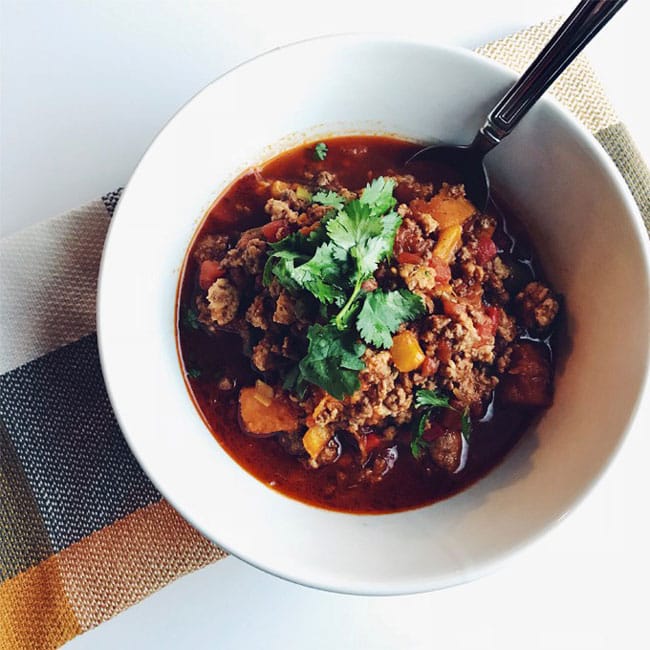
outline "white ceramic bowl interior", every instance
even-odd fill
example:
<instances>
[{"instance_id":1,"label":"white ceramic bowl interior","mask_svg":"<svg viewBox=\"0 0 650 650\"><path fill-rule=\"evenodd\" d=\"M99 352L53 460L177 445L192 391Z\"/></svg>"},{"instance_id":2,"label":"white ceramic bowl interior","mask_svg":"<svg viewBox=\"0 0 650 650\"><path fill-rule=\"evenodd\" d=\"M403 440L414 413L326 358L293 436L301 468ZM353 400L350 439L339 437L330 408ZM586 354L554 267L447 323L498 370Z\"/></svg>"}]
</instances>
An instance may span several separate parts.
<instances>
[{"instance_id":1,"label":"white ceramic bowl interior","mask_svg":"<svg viewBox=\"0 0 650 650\"><path fill-rule=\"evenodd\" d=\"M488 158L489 171L502 196L522 216L534 238L551 281L566 298L570 346L558 369L555 404L498 468L464 493L428 507L390 515L362 516L327 511L292 500L261 484L233 461L207 430L188 396L178 364L174 335L176 286L185 251L206 209L239 172L302 140L349 132L393 133L424 141L469 142L491 105L515 77L511 72L466 51L377 37L341 36L308 41L270 52L235 69L200 92L167 125L148 150L124 192L110 230L101 270L98 327L103 369L113 406L131 449L158 488L191 523L230 552L261 568L300 583L343 592L374 594L408 593L443 587L477 577L538 536L574 506L603 471L623 438L640 395L648 362L649 304L647 243L637 210L619 175L597 143L569 115L550 100L540 102L512 136ZM290 79L290 89L274 93Z\"/></svg>"}]
</instances>

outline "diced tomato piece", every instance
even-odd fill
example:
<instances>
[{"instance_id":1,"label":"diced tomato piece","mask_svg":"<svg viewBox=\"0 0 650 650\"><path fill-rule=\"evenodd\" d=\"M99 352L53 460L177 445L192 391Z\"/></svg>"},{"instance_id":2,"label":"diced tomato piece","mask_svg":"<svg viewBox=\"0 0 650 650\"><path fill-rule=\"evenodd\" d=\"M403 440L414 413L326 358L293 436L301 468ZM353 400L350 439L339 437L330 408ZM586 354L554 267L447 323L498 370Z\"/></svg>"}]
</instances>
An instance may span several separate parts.
<instances>
[{"instance_id":1,"label":"diced tomato piece","mask_svg":"<svg viewBox=\"0 0 650 650\"><path fill-rule=\"evenodd\" d=\"M455 301L449 299L443 296L441 300L443 306L443 310L446 315L455 318L459 318L465 308L464 306Z\"/></svg>"},{"instance_id":2,"label":"diced tomato piece","mask_svg":"<svg viewBox=\"0 0 650 650\"><path fill-rule=\"evenodd\" d=\"M447 364L450 362L452 350L450 342L443 338L438 344L436 353L439 360L443 363Z\"/></svg>"},{"instance_id":3,"label":"diced tomato piece","mask_svg":"<svg viewBox=\"0 0 650 650\"><path fill-rule=\"evenodd\" d=\"M441 285L448 284L452 276L450 266L444 261L436 255L432 255L428 265L434 269L436 276L436 284Z\"/></svg>"},{"instance_id":4,"label":"diced tomato piece","mask_svg":"<svg viewBox=\"0 0 650 650\"><path fill-rule=\"evenodd\" d=\"M273 242L278 241L278 234L281 229L285 228L288 224L287 220L283 219L278 219L280 220L271 221L263 225L261 229L263 235L268 241Z\"/></svg>"},{"instance_id":5,"label":"diced tomato piece","mask_svg":"<svg viewBox=\"0 0 650 650\"><path fill-rule=\"evenodd\" d=\"M422 264L422 257L414 253L406 252L401 252L397 257L398 263L403 264L412 264L417 265Z\"/></svg>"},{"instance_id":6,"label":"diced tomato piece","mask_svg":"<svg viewBox=\"0 0 650 650\"><path fill-rule=\"evenodd\" d=\"M379 447L382 441L382 438L376 434L371 433L366 436L366 452L369 453Z\"/></svg>"},{"instance_id":7,"label":"diced tomato piece","mask_svg":"<svg viewBox=\"0 0 650 650\"><path fill-rule=\"evenodd\" d=\"M501 315L501 309L496 306L488 305L485 310L485 312L488 317L492 322L495 333L499 324Z\"/></svg>"},{"instance_id":8,"label":"diced tomato piece","mask_svg":"<svg viewBox=\"0 0 650 650\"><path fill-rule=\"evenodd\" d=\"M442 425L435 421L430 421L427 426L422 436L425 441L430 442L444 435L445 433L445 429Z\"/></svg>"},{"instance_id":9,"label":"diced tomato piece","mask_svg":"<svg viewBox=\"0 0 650 650\"><path fill-rule=\"evenodd\" d=\"M476 254L477 263L482 266L495 257L497 253L497 248L492 238L486 235L482 235L478 240Z\"/></svg>"},{"instance_id":10,"label":"diced tomato piece","mask_svg":"<svg viewBox=\"0 0 650 650\"><path fill-rule=\"evenodd\" d=\"M199 285L201 289L206 290L219 278L225 276L225 271L222 267L219 262L211 260L206 260L201 263L199 274Z\"/></svg>"},{"instance_id":11,"label":"diced tomato piece","mask_svg":"<svg viewBox=\"0 0 650 650\"><path fill-rule=\"evenodd\" d=\"M487 306L485 309L485 320L476 324L477 332L483 341L488 340L495 336L500 320L500 308L493 306Z\"/></svg>"},{"instance_id":12,"label":"diced tomato piece","mask_svg":"<svg viewBox=\"0 0 650 650\"><path fill-rule=\"evenodd\" d=\"M435 374L437 370L439 365L438 360L430 357L427 357L422 364L419 370L420 374L424 377L429 377Z\"/></svg>"}]
</instances>

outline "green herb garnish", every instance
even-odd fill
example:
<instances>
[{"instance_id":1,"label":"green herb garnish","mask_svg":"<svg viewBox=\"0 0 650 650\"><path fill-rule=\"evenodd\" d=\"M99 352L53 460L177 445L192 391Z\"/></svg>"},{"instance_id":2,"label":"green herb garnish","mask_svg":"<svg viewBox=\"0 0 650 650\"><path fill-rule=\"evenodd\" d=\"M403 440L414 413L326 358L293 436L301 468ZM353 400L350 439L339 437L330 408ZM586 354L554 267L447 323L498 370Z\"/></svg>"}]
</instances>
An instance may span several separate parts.
<instances>
[{"instance_id":1,"label":"green herb garnish","mask_svg":"<svg viewBox=\"0 0 650 650\"><path fill-rule=\"evenodd\" d=\"M394 180L379 177L368 184L358 199L347 202L335 192L323 191L314 194L313 201L334 208L323 220L318 228L306 235L296 233L270 246L271 251L265 267L263 281L268 287L274 276L285 289L296 295L301 291L310 293L321 305L321 315L326 325L312 325L308 331L309 347L306 357L299 363L300 375L295 381L305 380L317 385L339 399L359 389L358 371L365 367L361 358L366 348L358 339L381 349L392 346L392 336L402 323L420 317L425 311L422 299L408 290L367 292L363 290L363 283L372 277L380 264L391 257L396 233L402 218L393 210L396 201L392 194L395 186Z\"/></svg>"},{"instance_id":2,"label":"green herb garnish","mask_svg":"<svg viewBox=\"0 0 650 650\"><path fill-rule=\"evenodd\" d=\"M345 201L339 194L331 190L323 191L322 190L312 195L312 202L327 206L335 207L338 211L343 208Z\"/></svg>"},{"instance_id":3,"label":"green herb garnish","mask_svg":"<svg viewBox=\"0 0 650 650\"><path fill-rule=\"evenodd\" d=\"M367 347L357 341L355 332L342 332L332 325L323 326L316 324L310 327L308 333L309 346L307 354L299 363L300 374L305 380L322 387L337 399L343 399L346 395L350 395L360 388L358 373L365 365L361 358Z\"/></svg>"},{"instance_id":4,"label":"green herb garnish","mask_svg":"<svg viewBox=\"0 0 650 650\"><path fill-rule=\"evenodd\" d=\"M187 369L186 373L189 378L195 379L201 376L201 370L196 368L191 368Z\"/></svg>"},{"instance_id":5,"label":"green herb garnish","mask_svg":"<svg viewBox=\"0 0 650 650\"><path fill-rule=\"evenodd\" d=\"M185 325L193 329L199 329L200 324L198 319L198 315L196 311L188 307L187 307L183 313L182 322Z\"/></svg>"},{"instance_id":6,"label":"green herb garnish","mask_svg":"<svg viewBox=\"0 0 650 650\"><path fill-rule=\"evenodd\" d=\"M469 409L470 408L466 407L463 412L461 418L461 432L466 442L470 442L471 432L472 432L471 419L469 413Z\"/></svg>"},{"instance_id":7,"label":"green herb garnish","mask_svg":"<svg viewBox=\"0 0 650 650\"><path fill-rule=\"evenodd\" d=\"M416 419L412 439L410 444L411 452L416 459L419 459L426 450L428 446L427 442L423 439L424 430L434 408L448 408L454 410L458 410L450 405L450 398L437 390L433 391L424 389L419 389L415 394L414 403L417 409L422 409ZM471 420L468 406L463 411L461 417L461 432L466 442L469 442L471 435Z\"/></svg>"},{"instance_id":8,"label":"green herb garnish","mask_svg":"<svg viewBox=\"0 0 650 650\"><path fill-rule=\"evenodd\" d=\"M420 459L428 447L427 443L423 438L423 434L431 412L428 410L419 414L416 420L416 424L413 436L410 445L410 449L412 454L416 459Z\"/></svg>"},{"instance_id":9,"label":"green herb garnish","mask_svg":"<svg viewBox=\"0 0 650 650\"><path fill-rule=\"evenodd\" d=\"M328 148L325 142L320 142L315 145L313 152L314 159L319 161L323 161L326 157L328 152Z\"/></svg>"},{"instance_id":10,"label":"green herb garnish","mask_svg":"<svg viewBox=\"0 0 650 650\"><path fill-rule=\"evenodd\" d=\"M357 327L363 339L376 347L386 349L392 346L392 336L403 322L412 320L419 317L426 311L421 297L405 289L399 290L385 292L378 289L365 295L362 307L357 318Z\"/></svg>"},{"instance_id":11,"label":"green herb garnish","mask_svg":"<svg viewBox=\"0 0 650 650\"><path fill-rule=\"evenodd\" d=\"M436 390L434 391L425 389L421 389L416 392L414 400L416 408L426 408L428 407L433 408L438 407L451 408L449 402L450 398Z\"/></svg>"}]
</instances>

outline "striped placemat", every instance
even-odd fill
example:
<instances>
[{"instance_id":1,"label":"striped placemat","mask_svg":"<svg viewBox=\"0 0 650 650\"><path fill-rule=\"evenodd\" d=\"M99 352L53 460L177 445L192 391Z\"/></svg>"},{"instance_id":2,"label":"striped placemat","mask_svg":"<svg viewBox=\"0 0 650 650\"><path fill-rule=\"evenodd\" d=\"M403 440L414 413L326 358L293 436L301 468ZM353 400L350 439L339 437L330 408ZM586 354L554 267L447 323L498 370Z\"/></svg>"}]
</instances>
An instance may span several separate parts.
<instances>
[{"instance_id":1,"label":"striped placemat","mask_svg":"<svg viewBox=\"0 0 650 650\"><path fill-rule=\"evenodd\" d=\"M55 648L114 615L178 577L224 557L225 553L188 525L158 493L129 452L111 409L100 370L95 332L95 296L98 267L106 231L120 194L118 189L99 200L0 241L0 650ZM650 227L650 175L623 125L618 120L587 62L580 57L554 86L553 92L596 136L621 171L641 209L646 225ZM479 52L521 72L560 24L556 19L479 48Z\"/></svg>"}]
</instances>

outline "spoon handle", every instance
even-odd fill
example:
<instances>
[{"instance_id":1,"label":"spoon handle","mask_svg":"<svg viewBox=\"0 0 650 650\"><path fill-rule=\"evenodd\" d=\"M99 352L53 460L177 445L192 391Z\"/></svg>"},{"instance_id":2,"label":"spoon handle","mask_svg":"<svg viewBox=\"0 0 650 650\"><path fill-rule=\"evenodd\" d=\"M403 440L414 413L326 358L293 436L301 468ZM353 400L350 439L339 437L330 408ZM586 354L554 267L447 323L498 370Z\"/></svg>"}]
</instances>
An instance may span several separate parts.
<instances>
[{"instance_id":1,"label":"spoon handle","mask_svg":"<svg viewBox=\"0 0 650 650\"><path fill-rule=\"evenodd\" d=\"M582 0L575 9L516 83L508 90L488 116L474 143L484 155L511 132L521 119L555 80L600 30L628 0Z\"/></svg>"}]
</instances>

